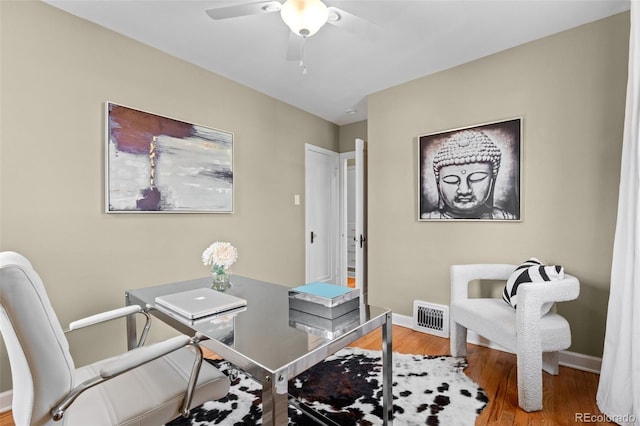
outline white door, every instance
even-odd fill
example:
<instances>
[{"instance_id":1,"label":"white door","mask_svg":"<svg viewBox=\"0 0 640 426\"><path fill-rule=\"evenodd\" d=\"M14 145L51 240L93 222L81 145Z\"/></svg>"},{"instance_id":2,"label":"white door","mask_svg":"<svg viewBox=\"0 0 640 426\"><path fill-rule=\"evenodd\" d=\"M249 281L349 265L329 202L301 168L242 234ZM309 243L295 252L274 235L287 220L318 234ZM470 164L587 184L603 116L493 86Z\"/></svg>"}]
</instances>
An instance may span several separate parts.
<instances>
[{"instance_id":1,"label":"white door","mask_svg":"<svg viewBox=\"0 0 640 426\"><path fill-rule=\"evenodd\" d=\"M367 281L367 213L366 209L367 203L367 149L366 142L360 139L356 139L355 164L355 237L356 241L355 250L356 287L361 289L362 295L365 303L367 303L368 290Z\"/></svg>"},{"instance_id":2,"label":"white door","mask_svg":"<svg viewBox=\"0 0 640 426\"><path fill-rule=\"evenodd\" d=\"M339 173L340 187L340 200L341 204L340 209L340 245L339 284L346 286L352 286L355 281L355 248L356 244L355 231L355 151L344 153L340 153L340 169Z\"/></svg>"},{"instance_id":3,"label":"white door","mask_svg":"<svg viewBox=\"0 0 640 426\"><path fill-rule=\"evenodd\" d=\"M338 283L339 214L338 181L338 173L339 157L338 153L308 144L306 144L305 167L305 194L306 282L320 281Z\"/></svg>"}]
</instances>

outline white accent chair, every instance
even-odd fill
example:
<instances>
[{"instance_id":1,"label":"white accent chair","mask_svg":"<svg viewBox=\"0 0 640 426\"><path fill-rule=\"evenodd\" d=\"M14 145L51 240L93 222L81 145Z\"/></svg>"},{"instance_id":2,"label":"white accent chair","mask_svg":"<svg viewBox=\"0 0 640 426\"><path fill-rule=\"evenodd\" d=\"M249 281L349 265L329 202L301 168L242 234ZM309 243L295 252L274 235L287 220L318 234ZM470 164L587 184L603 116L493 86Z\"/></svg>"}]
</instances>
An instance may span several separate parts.
<instances>
[{"instance_id":1,"label":"white accent chair","mask_svg":"<svg viewBox=\"0 0 640 426\"><path fill-rule=\"evenodd\" d=\"M547 282L523 283L518 288L518 304L515 310L500 298L468 298L468 287L470 283L480 283L484 280L507 280L517 265L502 264L451 265L451 294L450 317L451 333L450 346L452 356L466 356L467 330L471 330L517 355L518 404L522 409L528 412L542 410L542 370L554 375L559 374L558 361L558 351L566 349L571 345L571 335L569 323L564 318L553 311L541 317L541 306L548 302L558 302L576 299L579 294L579 281L573 276L565 274L565 279Z\"/></svg>"},{"instance_id":2,"label":"white accent chair","mask_svg":"<svg viewBox=\"0 0 640 426\"><path fill-rule=\"evenodd\" d=\"M48 298L42 281L26 258L16 252L0 252L0 329L8 352L13 382L12 414L16 425L151 425L156 426L188 413L190 408L210 400L222 398L228 393L229 379L212 366L202 362L202 353L196 339L181 335L158 343L138 347L122 355L106 359L77 369L70 354L68 342ZM70 328L75 329L123 316L139 313L151 318L139 306L128 306L72 323Z\"/></svg>"}]
</instances>

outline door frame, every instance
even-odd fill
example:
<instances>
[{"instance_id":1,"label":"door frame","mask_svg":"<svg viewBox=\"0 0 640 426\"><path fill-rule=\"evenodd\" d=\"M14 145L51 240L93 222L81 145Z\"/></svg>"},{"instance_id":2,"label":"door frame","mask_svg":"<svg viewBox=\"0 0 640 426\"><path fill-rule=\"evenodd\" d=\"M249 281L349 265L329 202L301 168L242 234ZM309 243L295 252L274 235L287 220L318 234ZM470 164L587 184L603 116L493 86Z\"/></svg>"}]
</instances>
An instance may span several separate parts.
<instances>
[{"instance_id":1,"label":"door frame","mask_svg":"<svg viewBox=\"0 0 640 426\"><path fill-rule=\"evenodd\" d=\"M356 237L358 241L356 243L356 288L360 288L364 303L368 303L368 216L367 212L368 204L368 153L367 142L357 137L355 143L356 172L355 193L355 209Z\"/></svg>"}]
</instances>

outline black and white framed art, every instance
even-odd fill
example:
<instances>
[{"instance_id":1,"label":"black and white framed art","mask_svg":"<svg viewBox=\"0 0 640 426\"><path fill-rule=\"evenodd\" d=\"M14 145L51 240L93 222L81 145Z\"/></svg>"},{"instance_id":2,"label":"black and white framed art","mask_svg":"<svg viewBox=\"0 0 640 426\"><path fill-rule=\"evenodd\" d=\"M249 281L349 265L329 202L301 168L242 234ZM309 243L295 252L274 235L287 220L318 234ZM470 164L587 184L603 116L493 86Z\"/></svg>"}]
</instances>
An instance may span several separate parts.
<instances>
[{"instance_id":1,"label":"black and white framed art","mask_svg":"<svg viewBox=\"0 0 640 426\"><path fill-rule=\"evenodd\" d=\"M423 135L419 137L419 208L418 217L420 221L466 220L479 221L519 221L521 217L520 199L522 118L515 118L508 120L488 123Z\"/></svg>"}]
</instances>

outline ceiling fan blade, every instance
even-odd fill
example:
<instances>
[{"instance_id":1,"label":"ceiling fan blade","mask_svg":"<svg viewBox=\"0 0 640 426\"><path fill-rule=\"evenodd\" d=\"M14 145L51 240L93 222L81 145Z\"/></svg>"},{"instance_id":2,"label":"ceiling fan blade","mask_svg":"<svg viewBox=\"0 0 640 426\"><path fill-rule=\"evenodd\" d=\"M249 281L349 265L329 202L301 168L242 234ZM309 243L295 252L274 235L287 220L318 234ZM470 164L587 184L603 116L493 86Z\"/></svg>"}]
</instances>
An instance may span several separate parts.
<instances>
[{"instance_id":1,"label":"ceiling fan blade","mask_svg":"<svg viewBox=\"0 0 640 426\"><path fill-rule=\"evenodd\" d=\"M287 54L286 59L289 61L299 61L303 59L303 48L305 39L295 34L291 31L289 31L289 38L287 50Z\"/></svg>"},{"instance_id":2,"label":"ceiling fan blade","mask_svg":"<svg viewBox=\"0 0 640 426\"><path fill-rule=\"evenodd\" d=\"M379 27L373 23L367 20L352 14L342 9L335 7L328 7L329 13L329 18L327 23L345 30L361 37L372 39L378 37Z\"/></svg>"},{"instance_id":3,"label":"ceiling fan blade","mask_svg":"<svg viewBox=\"0 0 640 426\"><path fill-rule=\"evenodd\" d=\"M259 14L276 12L281 9L281 3L277 1L263 1L261 2L244 4L208 9L205 11L208 16L215 20L232 18L236 17Z\"/></svg>"}]
</instances>

